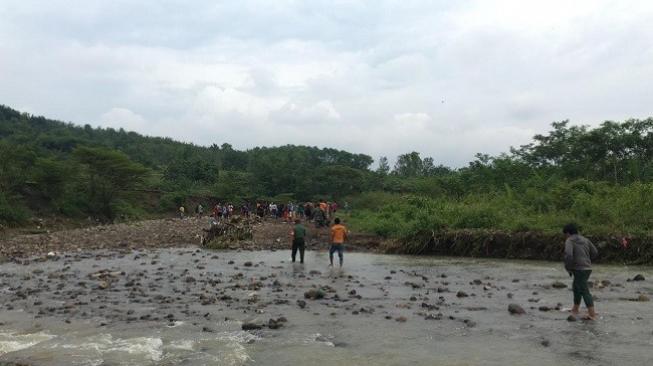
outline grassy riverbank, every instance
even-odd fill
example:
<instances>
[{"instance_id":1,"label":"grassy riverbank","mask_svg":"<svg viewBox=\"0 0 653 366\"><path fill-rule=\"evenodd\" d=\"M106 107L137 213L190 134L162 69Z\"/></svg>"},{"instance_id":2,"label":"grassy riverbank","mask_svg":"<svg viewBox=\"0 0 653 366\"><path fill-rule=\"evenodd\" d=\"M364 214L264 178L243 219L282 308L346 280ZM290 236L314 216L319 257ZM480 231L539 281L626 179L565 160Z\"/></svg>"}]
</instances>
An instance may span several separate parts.
<instances>
[{"instance_id":1,"label":"grassy riverbank","mask_svg":"<svg viewBox=\"0 0 653 366\"><path fill-rule=\"evenodd\" d=\"M653 248L650 244L652 236L653 210L650 210L653 188L650 184L635 184L627 186L617 186L588 182L574 182L570 184L553 186L535 196L509 190L485 195L470 194L459 199L445 196L433 197L379 193L364 194L353 200L356 208L346 220L354 230L371 233L394 240L395 244L389 251L397 253L432 254L554 260L561 259L561 244L564 239L560 232L564 223L575 222L579 224L583 233L592 238L604 248L603 259L615 262L642 263L653 263ZM622 246L624 237L628 243L627 249Z\"/></svg>"}]
</instances>

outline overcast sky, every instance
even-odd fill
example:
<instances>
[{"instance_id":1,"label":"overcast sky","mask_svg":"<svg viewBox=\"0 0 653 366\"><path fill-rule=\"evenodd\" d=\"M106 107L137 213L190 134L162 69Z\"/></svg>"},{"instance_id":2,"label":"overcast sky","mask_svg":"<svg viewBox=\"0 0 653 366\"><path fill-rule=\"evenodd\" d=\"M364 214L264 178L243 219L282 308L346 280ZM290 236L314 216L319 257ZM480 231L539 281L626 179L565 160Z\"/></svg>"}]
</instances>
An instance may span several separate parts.
<instances>
[{"instance_id":1,"label":"overcast sky","mask_svg":"<svg viewBox=\"0 0 653 366\"><path fill-rule=\"evenodd\" d=\"M0 0L0 103L20 110L70 122L125 129L207 145L228 142L240 149L263 145L301 144L340 148L377 157L415 151L446 165L462 166L478 152L495 154L529 142L532 135L545 132L552 121L570 119L573 123L595 125L603 121L653 116L653 1L552 0L410 1L240 1L122 0L118 1Z\"/></svg>"}]
</instances>

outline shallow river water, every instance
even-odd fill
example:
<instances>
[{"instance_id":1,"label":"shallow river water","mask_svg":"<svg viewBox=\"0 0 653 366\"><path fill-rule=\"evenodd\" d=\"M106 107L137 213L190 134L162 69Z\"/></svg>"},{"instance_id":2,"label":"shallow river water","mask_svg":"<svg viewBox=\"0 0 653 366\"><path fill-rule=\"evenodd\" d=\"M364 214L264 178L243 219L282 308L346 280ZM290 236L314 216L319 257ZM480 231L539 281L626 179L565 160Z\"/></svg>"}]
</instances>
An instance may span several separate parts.
<instances>
[{"instance_id":1,"label":"shallow river water","mask_svg":"<svg viewBox=\"0 0 653 366\"><path fill-rule=\"evenodd\" d=\"M646 267L596 266L591 278L597 283L593 290L600 318L597 322L567 321L572 294L569 288L557 289L550 285L559 280L570 286L572 282L559 263L464 259L346 253L344 269L329 269L325 252L307 252L306 265L288 263L289 252L212 252L189 247L142 252L91 252L25 264L7 263L0 265L0 290L2 297L0 320L0 361L45 365L485 365L647 365L653 357L653 303L630 300L653 293L653 269ZM242 321L264 322L281 317L288 318L281 329L241 330ZM325 287L327 297L317 300L304 299L304 292L314 287ZM520 304L527 312L519 317L508 313L510 303ZM626 281L637 274L645 275L646 281ZM102 270L111 275L93 275ZM458 290L469 296L457 297ZM306 301L305 307L298 306L298 301Z\"/></svg>"}]
</instances>

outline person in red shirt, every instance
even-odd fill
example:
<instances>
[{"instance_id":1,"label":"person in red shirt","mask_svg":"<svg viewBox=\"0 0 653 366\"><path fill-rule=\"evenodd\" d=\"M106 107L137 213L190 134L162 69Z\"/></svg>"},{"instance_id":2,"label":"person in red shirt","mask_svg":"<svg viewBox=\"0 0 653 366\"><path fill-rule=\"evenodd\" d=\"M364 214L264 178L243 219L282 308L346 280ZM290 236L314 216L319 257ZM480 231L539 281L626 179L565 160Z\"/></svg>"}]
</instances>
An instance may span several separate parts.
<instances>
[{"instance_id":1,"label":"person in red shirt","mask_svg":"<svg viewBox=\"0 0 653 366\"><path fill-rule=\"evenodd\" d=\"M333 266L333 256L335 252L338 252L339 262L341 268L343 266L344 248L344 244L347 238L347 228L343 225L340 224L340 219L335 217L334 224L331 228L331 246L329 252L330 266Z\"/></svg>"}]
</instances>

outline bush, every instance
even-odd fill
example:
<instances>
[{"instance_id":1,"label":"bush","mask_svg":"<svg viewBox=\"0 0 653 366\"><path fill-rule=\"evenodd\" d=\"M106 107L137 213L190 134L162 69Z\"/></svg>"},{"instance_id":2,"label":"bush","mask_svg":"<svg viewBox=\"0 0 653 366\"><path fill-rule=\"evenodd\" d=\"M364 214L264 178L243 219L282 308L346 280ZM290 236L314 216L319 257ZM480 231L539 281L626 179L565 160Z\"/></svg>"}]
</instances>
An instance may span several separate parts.
<instances>
[{"instance_id":1,"label":"bush","mask_svg":"<svg viewBox=\"0 0 653 366\"><path fill-rule=\"evenodd\" d=\"M0 223L11 225L15 225L24 223L30 216L28 211L21 205L17 204L15 200L10 201L5 195L4 193L0 192Z\"/></svg>"}]
</instances>

